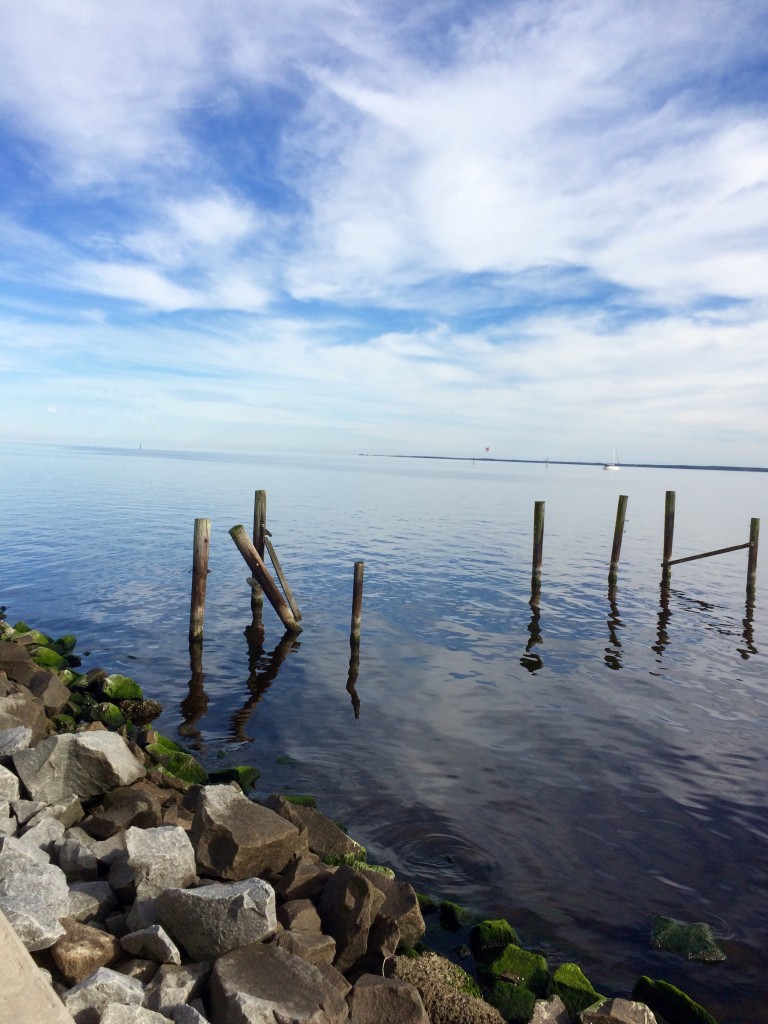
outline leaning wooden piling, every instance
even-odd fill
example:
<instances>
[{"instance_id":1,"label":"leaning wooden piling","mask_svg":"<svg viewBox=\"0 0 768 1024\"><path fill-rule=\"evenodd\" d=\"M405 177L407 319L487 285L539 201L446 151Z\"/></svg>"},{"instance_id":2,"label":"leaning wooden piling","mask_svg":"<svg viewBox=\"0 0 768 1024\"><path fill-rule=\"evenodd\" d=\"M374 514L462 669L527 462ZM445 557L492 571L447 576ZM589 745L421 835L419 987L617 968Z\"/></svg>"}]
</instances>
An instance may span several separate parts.
<instances>
[{"instance_id":1,"label":"leaning wooden piling","mask_svg":"<svg viewBox=\"0 0 768 1024\"><path fill-rule=\"evenodd\" d=\"M263 588L264 594L270 602L286 628L293 633L298 633L302 631L302 627L297 623L291 610L269 572L266 566L242 525L236 525L229 530L230 535L251 571L256 582Z\"/></svg>"},{"instance_id":2,"label":"leaning wooden piling","mask_svg":"<svg viewBox=\"0 0 768 1024\"><path fill-rule=\"evenodd\" d=\"M200 518L195 520L194 529L192 579L189 636L191 641L202 641L209 553L211 520Z\"/></svg>"},{"instance_id":3,"label":"leaning wooden piling","mask_svg":"<svg viewBox=\"0 0 768 1024\"><path fill-rule=\"evenodd\" d=\"M545 501L536 501L534 507L534 519L531 586L532 592L532 600L539 596L541 589L541 580L542 572Z\"/></svg>"},{"instance_id":4,"label":"leaning wooden piling","mask_svg":"<svg viewBox=\"0 0 768 1024\"><path fill-rule=\"evenodd\" d=\"M610 564L609 573L609 583L615 583L618 576L618 569L625 523L626 512L628 496L624 495L620 495L618 501L614 533Z\"/></svg>"},{"instance_id":5,"label":"leaning wooden piling","mask_svg":"<svg viewBox=\"0 0 768 1024\"><path fill-rule=\"evenodd\" d=\"M301 621L302 616L298 605L286 578L274 548L269 538L269 531L264 530L264 544L284 593L296 621Z\"/></svg>"},{"instance_id":6,"label":"leaning wooden piling","mask_svg":"<svg viewBox=\"0 0 768 1024\"><path fill-rule=\"evenodd\" d=\"M671 571L670 567L673 545L675 510L675 501L676 495L674 491L667 491L665 497L665 509L664 532L662 571L662 586L668 586L671 578Z\"/></svg>"},{"instance_id":7,"label":"leaning wooden piling","mask_svg":"<svg viewBox=\"0 0 768 1024\"><path fill-rule=\"evenodd\" d=\"M750 524L750 533L747 578L747 598L750 603L754 601L756 589L756 580L759 534L760 522L760 518L752 518Z\"/></svg>"},{"instance_id":8,"label":"leaning wooden piling","mask_svg":"<svg viewBox=\"0 0 768 1024\"><path fill-rule=\"evenodd\" d=\"M354 565L353 594L350 639L350 645L354 648L360 646L361 630L362 605L364 570L364 561L356 561Z\"/></svg>"},{"instance_id":9,"label":"leaning wooden piling","mask_svg":"<svg viewBox=\"0 0 768 1024\"><path fill-rule=\"evenodd\" d=\"M256 490L254 496L253 537L253 544L260 557L264 561L267 507L267 492L263 490ZM263 605L263 592L262 587L258 584L252 588L251 599L251 608L254 619L259 619Z\"/></svg>"}]
</instances>

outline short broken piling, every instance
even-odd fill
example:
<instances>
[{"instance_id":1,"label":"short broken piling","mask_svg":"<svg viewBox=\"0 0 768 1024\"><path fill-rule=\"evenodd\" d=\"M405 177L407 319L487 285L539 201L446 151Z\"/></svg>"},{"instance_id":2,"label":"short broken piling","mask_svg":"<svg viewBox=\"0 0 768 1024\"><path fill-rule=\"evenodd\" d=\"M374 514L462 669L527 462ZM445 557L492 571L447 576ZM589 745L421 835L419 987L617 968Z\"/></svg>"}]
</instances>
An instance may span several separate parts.
<instances>
[{"instance_id":1,"label":"short broken piling","mask_svg":"<svg viewBox=\"0 0 768 1024\"><path fill-rule=\"evenodd\" d=\"M236 525L229 530L230 535L253 574L254 581L262 587L265 595L271 604L286 628L293 633L298 633L302 631L302 627L297 623L288 604L282 595L259 554L242 525Z\"/></svg>"}]
</instances>

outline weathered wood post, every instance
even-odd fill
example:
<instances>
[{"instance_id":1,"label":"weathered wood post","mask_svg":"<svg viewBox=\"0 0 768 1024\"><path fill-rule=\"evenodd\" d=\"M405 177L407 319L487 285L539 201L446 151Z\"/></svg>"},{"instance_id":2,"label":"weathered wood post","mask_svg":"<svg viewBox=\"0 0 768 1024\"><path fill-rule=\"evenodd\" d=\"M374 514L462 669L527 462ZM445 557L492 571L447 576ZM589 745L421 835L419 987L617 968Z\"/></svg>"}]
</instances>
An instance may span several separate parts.
<instances>
[{"instance_id":1,"label":"weathered wood post","mask_svg":"<svg viewBox=\"0 0 768 1024\"><path fill-rule=\"evenodd\" d=\"M211 520L202 518L195 519L194 531L192 579L189 638L194 641L202 641L209 551Z\"/></svg>"},{"instance_id":2,"label":"weathered wood post","mask_svg":"<svg viewBox=\"0 0 768 1024\"><path fill-rule=\"evenodd\" d=\"M613 542L609 572L609 584L614 584L618 576L618 568L620 557L625 522L626 510L628 500L628 496L624 495L620 495L618 501Z\"/></svg>"},{"instance_id":3,"label":"weathered wood post","mask_svg":"<svg viewBox=\"0 0 768 1024\"><path fill-rule=\"evenodd\" d=\"M236 525L229 530L230 535L253 574L255 580L263 589L265 595L287 629L294 633L302 632L302 628L296 621L291 610L271 576L266 566L242 525Z\"/></svg>"},{"instance_id":4,"label":"weathered wood post","mask_svg":"<svg viewBox=\"0 0 768 1024\"><path fill-rule=\"evenodd\" d=\"M541 590L541 585L545 507L545 501L536 501L534 507L534 525L532 559L532 576L531 580L532 600L537 600Z\"/></svg>"},{"instance_id":5,"label":"weathered wood post","mask_svg":"<svg viewBox=\"0 0 768 1024\"><path fill-rule=\"evenodd\" d=\"M363 587L364 571L364 561L356 561L354 565L353 594L350 639L350 645L354 648L360 646Z\"/></svg>"},{"instance_id":6,"label":"weathered wood post","mask_svg":"<svg viewBox=\"0 0 768 1024\"><path fill-rule=\"evenodd\" d=\"M267 492L263 490L256 490L254 498L253 539L253 544L263 562L264 558L267 506ZM251 608L254 619L259 619L263 606L263 590L259 584L252 589L251 598Z\"/></svg>"},{"instance_id":7,"label":"weathered wood post","mask_svg":"<svg viewBox=\"0 0 768 1024\"><path fill-rule=\"evenodd\" d=\"M674 491L667 491L665 498L665 512L664 531L662 586L668 587L671 577L671 569L669 564L671 560L673 545L675 510L675 499L676 495Z\"/></svg>"},{"instance_id":8,"label":"weathered wood post","mask_svg":"<svg viewBox=\"0 0 768 1024\"><path fill-rule=\"evenodd\" d=\"M756 580L759 534L760 522L760 518L752 518L750 524L749 553L748 558L747 581L747 598L750 603L754 601L756 589Z\"/></svg>"},{"instance_id":9,"label":"weathered wood post","mask_svg":"<svg viewBox=\"0 0 768 1024\"><path fill-rule=\"evenodd\" d=\"M268 535L269 531L265 531L264 543L288 603L297 622L302 620L302 616L300 610L280 564L277 555Z\"/></svg>"}]
</instances>

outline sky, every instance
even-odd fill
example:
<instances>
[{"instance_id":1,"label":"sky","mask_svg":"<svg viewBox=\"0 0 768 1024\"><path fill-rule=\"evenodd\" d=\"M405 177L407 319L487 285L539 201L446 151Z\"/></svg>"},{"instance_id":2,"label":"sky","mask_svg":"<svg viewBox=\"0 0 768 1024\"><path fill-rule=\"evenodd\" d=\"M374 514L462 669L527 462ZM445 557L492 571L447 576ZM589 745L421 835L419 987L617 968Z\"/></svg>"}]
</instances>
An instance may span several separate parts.
<instances>
[{"instance_id":1,"label":"sky","mask_svg":"<svg viewBox=\"0 0 768 1024\"><path fill-rule=\"evenodd\" d=\"M218 451L417 454L604 461L651 462L768 466L768 0L419 0L269 0L0 0L0 439L15 441Z\"/></svg>"}]
</instances>

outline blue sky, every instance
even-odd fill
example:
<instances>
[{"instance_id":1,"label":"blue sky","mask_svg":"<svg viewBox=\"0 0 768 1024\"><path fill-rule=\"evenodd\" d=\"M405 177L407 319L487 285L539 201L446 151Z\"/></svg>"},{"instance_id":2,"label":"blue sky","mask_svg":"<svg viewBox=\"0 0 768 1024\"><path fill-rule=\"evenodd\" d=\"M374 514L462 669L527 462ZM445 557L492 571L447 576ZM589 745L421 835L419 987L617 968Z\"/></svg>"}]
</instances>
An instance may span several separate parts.
<instances>
[{"instance_id":1,"label":"blue sky","mask_svg":"<svg viewBox=\"0 0 768 1024\"><path fill-rule=\"evenodd\" d=\"M768 2L764 0L514 0L487 2L183 0L0 0L0 429L5 440L223 450L412 453L607 460L615 442L622 460L768 465Z\"/></svg>"}]
</instances>

